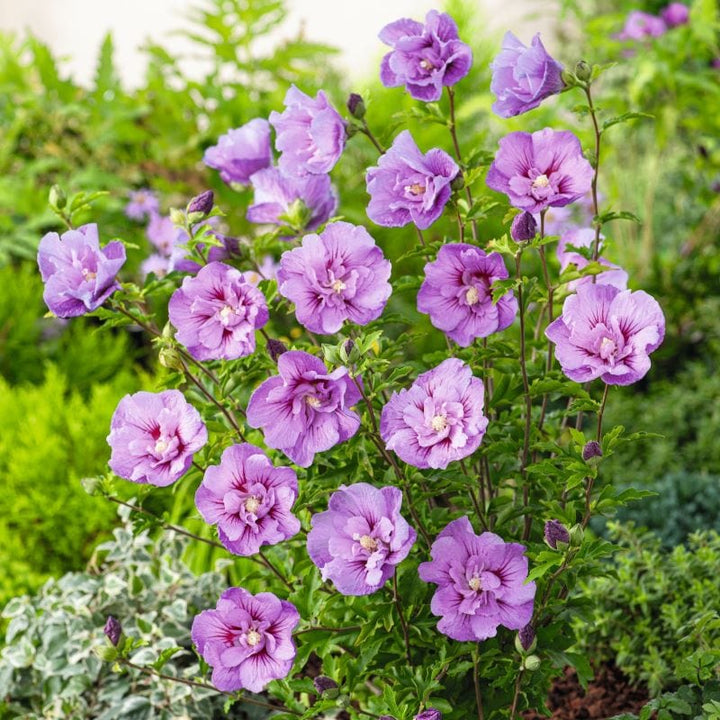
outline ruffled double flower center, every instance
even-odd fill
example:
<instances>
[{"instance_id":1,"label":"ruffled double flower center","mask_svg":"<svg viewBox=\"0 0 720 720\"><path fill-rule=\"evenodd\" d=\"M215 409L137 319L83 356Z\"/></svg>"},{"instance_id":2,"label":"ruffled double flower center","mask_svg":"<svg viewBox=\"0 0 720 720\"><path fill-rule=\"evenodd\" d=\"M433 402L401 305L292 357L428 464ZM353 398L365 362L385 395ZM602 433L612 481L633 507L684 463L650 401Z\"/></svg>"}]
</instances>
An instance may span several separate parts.
<instances>
[{"instance_id":1,"label":"ruffled double flower center","mask_svg":"<svg viewBox=\"0 0 720 720\"><path fill-rule=\"evenodd\" d=\"M459 281L456 295L461 305L465 305L476 310L480 310L480 306L484 305L490 300L492 296L491 292L492 280L488 275L476 272L464 271Z\"/></svg>"},{"instance_id":2,"label":"ruffled double flower center","mask_svg":"<svg viewBox=\"0 0 720 720\"><path fill-rule=\"evenodd\" d=\"M312 414L316 412L327 413L334 412L341 403L340 390L335 383L330 383L325 380L317 380L313 381L302 381L295 388L292 404L292 413L296 415L301 413Z\"/></svg>"},{"instance_id":3,"label":"ruffled double flower center","mask_svg":"<svg viewBox=\"0 0 720 720\"><path fill-rule=\"evenodd\" d=\"M454 447L463 447L467 442L467 437L464 431L464 408L462 403L450 401L437 402L431 397L427 397L423 404L421 424L414 421L409 423L417 433L418 443L421 447L429 447L447 440Z\"/></svg>"},{"instance_id":4,"label":"ruffled double flower center","mask_svg":"<svg viewBox=\"0 0 720 720\"><path fill-rule=\"evenodd\" d=\"M607 365L614 367L632 353L632 345L627 340L620 328L616 318L610 318L609 326L604 323L597 324L592 330L588 345L589 349Z\"/></svg>"},{"instance_id":5,"label":"ruffled double flower center","mask_svg":"<svg viewBox=\"0 0 720 720\"><path fill-rule=\"evenodd\" d=\"M449 571L454 587L460 598L458 609L460 613L471 615L480 614L495 614L497 596L502 593L502 578L497 572L486 566L486 561L478 556L471 556L463 562L453 562Z\"/></svg>"},{"instance_id":6,"label":"ruffled double flower center","mask_svg":"<svg viewBox=\"0 0 720 720\"><path fill-rule=\"evenodd\" d=\"M334 307L344 305L345 301L351 299L356 296L359 276L358 269L348 268L339 260L330 263L326 270L325 278L319 281L319 289L321 293L323 302L327 306Z\"/></svg>"},{"instance_id":7,"label":"ruffled double flower center","mask_svg":"<svg viewBox=\"0 0 720 720\"><path fill-rule=\"evenodd\" d=\"M159 463L171 462L184 450L184 444L174 428L170 427L165 427L163 423L153 425L150 429L150 442L147 448L147 454L153 458Z\"/></svg>"},{"instance_id":8,"label":"ruffled double flower center","mask_svg":"<svg viewBox=\"0 0 720 720\"><path fill-rule=\"evenodd\" d=\"M372 525L363 518L352 518L348 524L346 530L352 539L351 554L350 559L363 562L366 572L366 582L371 585L380 584L382 577L382 571L388 557L391 553L390 545L394 530L394 525L390 519L384 516Z\"/></svg>"},{"instance_id":9,"label":"ruffled double flower center","mask_svg":"<svg viewBox=\"0 0 720 720\"><path fill-rule=\"evenodd\" d=\"M237 484L225 493L223 497L223 505L226 515L233 525L239 522L242 526L249 526L255 530L257 525L271 510L275 503L275 495L273 490L258 482L254 482L249 486L244 483ZM232 539L237 539L234 532L223 524L223 529L228 536L233 535Z\"/></svg>"}]
</instances>

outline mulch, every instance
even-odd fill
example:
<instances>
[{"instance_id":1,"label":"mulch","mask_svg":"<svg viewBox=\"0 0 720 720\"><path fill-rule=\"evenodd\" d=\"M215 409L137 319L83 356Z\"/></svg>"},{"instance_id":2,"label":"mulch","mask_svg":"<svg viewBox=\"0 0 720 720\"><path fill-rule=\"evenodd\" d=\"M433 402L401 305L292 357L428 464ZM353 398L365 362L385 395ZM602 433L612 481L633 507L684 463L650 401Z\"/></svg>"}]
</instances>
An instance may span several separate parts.
<instances>
[{"instance_id":1,"label":"mulch","mask_svg":"<svg viewBox=\"0 0 720 720\"><path fill-rule=\"evenodd\" d=\"M546 705L552 713L550 717L554 720L604 720L623 713L638 713L648 700L647 688L631 685L625 675L611 663L601 666L585 691L579 683L576 672L570 668L566 668L563 676L554 682ZM535 711L525 711L522 716L526 720L540 720L547 717Z\"/></svg>"}]
</instances>

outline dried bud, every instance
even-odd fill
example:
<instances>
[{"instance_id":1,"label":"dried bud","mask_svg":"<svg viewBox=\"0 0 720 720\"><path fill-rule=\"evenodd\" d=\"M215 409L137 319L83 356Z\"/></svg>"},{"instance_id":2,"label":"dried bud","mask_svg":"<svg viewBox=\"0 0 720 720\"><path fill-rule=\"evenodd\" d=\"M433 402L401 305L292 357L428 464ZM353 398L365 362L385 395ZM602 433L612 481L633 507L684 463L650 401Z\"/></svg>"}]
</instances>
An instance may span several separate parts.
<instances>
[{"instance_id":1,"label":"dried bud","mask_svg":"<svg viewBox=\"0 0 720 720\"><path fill-rule=\"evenodd\" d=\"M327 696L328 698L333 699L337 697L339 693L338 689L338 685L335 681L328 677L323 675L321 675L313 679L313 684L318 694Z\"/></svg>"},{"instance_id":2,"label":"dried bud","mask_svg":"<svg viewBox=\"0 0 720 720\"><path fill-rule=\"evenodd\" d=\"M581 60L576 63L575 70L575 75L577 79L583 82L586 82L590 80L592 76L592 68L585 60Z\"/></svg>"},{"instance_id":3,"label":"dried bud","mask_svg":"<svg viewBox=\"0 0 720 720\"><path fill-rule=\"evenodd\" d=\"M595 441L589 441L583 448L582 452L582 456L583 460L587 462L594 458L603 457L602 449L599 443Z\"/></svg>"},{"instance_id":4,"label":"dried bud","mask_svg":"<svg viewBox=\"0 0 720 720\"><path fill-rule=\"evenodd\" d=\"M438 710L434 708L429 708L416 715L414 720L442 720L442 713Z\"/></svg>"},{"instance_id":5,"label":"dried bud","mask_svg":"<svg viewBox=\"0 0 720 720\"><path fill-rule=\"evenodd\" d=\"M206 218L208 214L212 211L214 203L214 195L212 190L207 190L191 200L187 207L188 220L192 223L198 222Z\"/></svg>"},{"instance_id":6,"label":"dried bud","mask_svg":"<svg viewBox=\"0 0 720 720\"><path fill-rule=\"evenodd\" d=\"M517 242L521 242L531 240L535 238L537 231L537 222L531 213L527 212L522 212L513 219L511 230L511 238Z\"/></svg>"},{"instance_id":7,"label":"dried bud","mask_svg":"<svg viewBox=\"0 0 720 720\"><path fill-rule=\"evenodd\" d=\"M110 615L107 618L103 631L113 646L117 647L122 633L122 627L119 621L114 617Z\"/></svg>"},{"instance_id":8,"label":"dried bud","mask_svg":"<svg viewBox=\"0 0 720 720\"><path fill-rule=\"evenodd\" d=\"M532 652L536 645L536 636L535 631L531 624L527 624L518 632L516 644L519 644L521 652Z\"/></svg>"},{"instance_id":9,"label":"dried bud","mask_svg":"<svg viewBox=\"0 0 720 720\"><path fill-rule=\"evenodd\" d=\"M362 120L365 115L366 109L363 98L358 93L351 93L347 101L347 107L350 114L354 119Z\"/></svg>"},{"instance_id":10,"label":"dried bud","mask_svg":"<svg viewBox=\"0 0 720 720\"><path fill-rule=\"evenodd\" d=\"M287 347L280 341L275 339L270 338L267 342L267 350L272 360L276 363L280 355L287 351Z\"/></svg>"},{"instance_id":11,"label":"dried bud","mask_svg":"<svg viewBox=\"0 0 720 720\"><path fill-rule=\"evenodd\" d=\"M56 184L51 187L48 200L51 207L58 210L62 210L66 206L67 202L65 193L59 185Z\"/></svg>"},{"instance_id":12,"label":"dried bud","mask_svg":"<svg viewBox=\"0 0 720 720\"><path fill-rule=\"evenodd\" d=\"M546 521L544 529L544 538L549 547L553 549L558 549L558 543L569 544L570 540L570 535L566 527L556 519Z\"/></svg>"}]
</instances>

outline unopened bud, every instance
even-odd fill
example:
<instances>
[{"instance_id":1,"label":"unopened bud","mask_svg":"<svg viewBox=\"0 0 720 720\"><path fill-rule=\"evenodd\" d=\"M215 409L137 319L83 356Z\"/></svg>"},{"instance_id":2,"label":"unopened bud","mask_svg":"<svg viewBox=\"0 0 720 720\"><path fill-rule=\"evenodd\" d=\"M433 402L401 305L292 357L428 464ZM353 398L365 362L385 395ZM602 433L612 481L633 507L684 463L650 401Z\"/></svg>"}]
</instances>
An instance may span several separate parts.
<instances>
[{"instance_id":1,"label":"unopened bud","mask_svg":"<svg viewBox=\"0 0 720 720\"><path fill-rule=\"evenodd\" d=\"M452 191L456 192L464 188L465 184L464 174L460 171L451 182L450 186Z\"/></svg>"},{"instance_id":2,"label":"unopened bud","mask_svg":"<svg viewBox=\"0 0 720 720\"><path fill-rule=\"evenodd\" d=\"M363 99L358 93L351 93L347 101L347 107L350 114L354 119L362 120L366 112L366 107Z\"/></svg>"},{"instance_id":3,"label":"unopened bud","mask_svg":"<svg viewBox=\"0 0 720 720\"><path fill-rule=\"evenodd\" d=\"M185 223L185 214L180 210L176 208L171 208L169 212L169 216L174 226L184 227Z\"/></svg>"},{"instance_id":4,"label":"unopened bud","mask_svg":"<svg viewBox=\"0 0 720 720\"><path fill-rule=\"evenodd\" d=\"M122 627L119 621L110 614L107 618L103 631L106 636L113 646L117 647L122 633Z\"/></svg>"},{"instance_id":5,"label":"unopened bud","mask_svg":"<svg viewBox=\"0 0 720 720\"><path fill-rule=\"evenodd\" d=\"M570 528L569 532L570 538L570 546L574 548L579 548L582 544L584 537L584 530L582 526L577 524Z\"/></svg>"},{"instance_id":6,"label":"unopened bud","mask_svg":"<svg viewBox=\"0 0 720 720\"><path fill-rule=\"evenodd\" d=\"M169 347L164 347L159 350L158 359L162 366L168 369L183 372L184 368L179 352L175 348Z\"/></svg>"},{"instance_id":7,"label":"unopened bud","mask_svg":"<svg viewBox=\"0 0 720 720\"><path fill-rule=\"evenodd\" d=\"M313 679L313 684L318 694L327 696L330 699L336 699L339 693L338 685L335 681L328 677L323 675L321 675Z\"/></svg>"},{"instance_id":8,"label":"unopened bud","mask_svg":"<svg viewBox=\"0 0 720 720\"><path fill-rule=\"evenodd\" d=\"M438 710L434 708L429 708L416 715L414 720L442 720L442 713Z\"/></svg>"},{"instance_id":9,"label":"unopened bud","mask_svg":"<svg viewBox=\"0 0 720 720\"><path fill-rule=\"evenodd\" d=\"M592 76L592 68L585 60L581 60L576 63L575 70L575 75L577 79L583 82L586 82L590 80Z\"/></svg>"},{"instance_id":10,"label":"unopened bud","mask_svg":"<svg viewBox=\"0 0 720 720\"><path fill-rule=\"evenodd\" d=\"M65 193L59 185L55 184L51 188L49 192L49 203L54 209L61 210L67 205L67 199Z\"/></svg>"},{"instance_id":11,"label":"unopened bud","mask_svg":"<svg viewBox=\"0 0 720 720\"><path fill-rule=\"evenodd\" d=\"M187 207L188 220L192 223L195 223L206 218L208 214L212 211L214 203L214 195L212 190L207 190L191 200Z\"/></svg>"},{"instance_id":12,"label":"unopened bud","mask_svg":"<svg viewBox=\"0 0 720 720\"><path fill-rule=\"evenodd\" d=\"M523 668L528 671L533 672L537 670L540 666L541 662L540 658L536 655L529 655L523 659Z\"/></svg>"},{"instance_id":13,"label":"unopened bud","mask_svg":"<svg viewBox=\"0 0 720 720\"><path fill-rule=\"evenodd\" d=\"M560 549L564 549L562 543L566 546L570 541L570 535L567 529L560 521L554 519L546 522L544 528L544 538L549 547L555 550ZM558 548L559 543L562 545Z\"/></svg>"},{"instance_id":14,"label":"unopened bud","mask_svg":"<svg viewBox=\"0 0 720 720\"><path fill-rule=\"evenodd\" d=\"M516 648L520 653L532 652L537 644L535 631L531 624L527 624L519 631L516 637Z\"/></svg>"},{"instance_id":15,"label":"unopened bud","mask_svg":"<svg viewBox=\"0 0 720 720\"><path fill-rule=\"evenodd\" d=\"M511 238L517 242L522 242L534 239L537 232L537 223L533 215L528 212L522 212L514 218L511 227Z\"/></svg>"},{"instance_id":16,"label":"unopened bud","mask_svg":"<svg viewBox=\"0 0 720 720\"><path fill-rule=\"evenodd\" d=\"M598 442L594 441L589 441L583 448L582 453L582 457L584 461L588 462L594 458L599 458L603 455L601 446Z\"/></svg>"},{"instance_id":17,"label":"unopened bud","mask_svg":"<svg viewBox=\"0 0 720 720\"><path fill-rule=\"evenodd\" d=\"M567 69L563 69L561 73L561 78L564 84L568 87L575 87L577 84L577 79L575 75Z\"/></svg>"},{"instance_id":18,"label":"unopened bud","mask_svg":"<svg viewBox=\"0 0 720 720\"><path fill-rule=\"evenodd\" d=\"M268 353L273 361L274 361L276 364L280 355L287 351L287 348L281 341L271 338L267 342L267 349Z\"/></svg>"}]
</instances>

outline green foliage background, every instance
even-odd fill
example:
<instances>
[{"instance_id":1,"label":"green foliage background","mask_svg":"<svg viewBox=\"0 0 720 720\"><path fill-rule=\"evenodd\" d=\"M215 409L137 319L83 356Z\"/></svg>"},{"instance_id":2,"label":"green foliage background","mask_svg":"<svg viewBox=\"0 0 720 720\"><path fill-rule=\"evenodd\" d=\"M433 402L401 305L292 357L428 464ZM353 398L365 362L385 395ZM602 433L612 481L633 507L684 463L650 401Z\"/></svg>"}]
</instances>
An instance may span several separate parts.
<instances>
[{"instance_id":1,"label":"green foliage background","mask_svg":"<svg viewBox=\"0 0 720 720\"><path fill-rule=\"evenodd\" d=\"M323 87L341 109L350 89L364 92L370 124L386 148L401 125L409 127L422 150L437 146L450 150L447 128L437 119L448 111L445 97L436 112L412 101L402 89L382 89L371 67L367 79L352 89L332 65L333 50L297 37L261 54L255 41L285 19L282 1L207 0L195 12L190 37L209 62L206 75L197 81L182 74L179 59L155 43L146 48L150 62L145 85L134 92L122 87L115 64L112 38L108 36L100 49L94 85L86 90L67 78L47 47L35 38L0 37L0 235L0 473L4 488L0 540L0 600L39 586L49 575L83 567L99 537L113 525L113 506L83 492L79 479L104 473L108 450L104 440L112 411L122 394L174 380L156 364L154 348L125 332L93 333L94 319L74 320L68 326L46 319L33 258L40 236L59 227L46 205L46 189L57 181L70 192L104 189L91 217L102 217L101 241L119 236L138 247L128 253L127 280L150 250L142 228L123 216L127 189L148 186L160 192L164 209L184 206L191 196L211 186L232 235L245 235L250 229L243 216L252 194L233 191L200 162L204 149L228 129L279 108L291 82L310 94ZM718 10L713 2L694 0L690 25L670 32L603 76L600 86L606 118L631 109L655 118L617 126L600 177L606 206L638 214L642 224L617 221L606 227L606 256L628 269L632 288L645 288L660 301L668 321L668 338L653 359L653 371L640 386L612 390L606 422L661 435L633 445L618 445L602 468L618 485L659 491L660 511L626 510L625 518L682 516L654 527L669 547L684 540L688 531L718 523L718 375L720 359L720 253L717 242L720 226L720 82L708 62L718 54ZM550 100L529 115L506 121L492 115L488 65L498 49L498 38L488 38L472 2L453 0L445 4L474 48L475 63L469 76L458 86L460 143L464 153L486 167L498 138L512 130L534 130L549 126L573 129L587 148L592 144L587 120L571 92ZM415 309L416 275L425 263L420 253L407 253L416 241L413 229L372 228L371 232L393 263L398 286L386 313L413 319L413 329L391 351L409 374L443 348L443 337ZM595 63L613 62L624 47L613 39L632 3L565 1L557 38L544 38L552 53L570 67L582 56ZM376 151L360 137L351 140L333 176L341 194L341 211L348 221L367 225L364 170L376 161ZM197 517L188 485L162 493L155 508L168 519L211 536ZM677 670L664 659L656 678L646 669L655 656L639 643L629 651L611 645L608 654L627 652L629 671L659 690ZM505 206L488 203L471 209L480 224L480 243L506 233ZM185 558L194 572L210 571L221 553L194 545ZM423 599L413 566L401 568L399 587L412 604ZM229 580L261 581L263 574L243 560L227 571ZM311 615L317 589L310 582L293 601ZM431 241L458 237L449 217L432 228ZM357 663L342 668L351 678L381 649L370 643ZM329 488L319 485L302 500L319 508ZM264 361L247 368L248 389L271 364ZM433 689L432 677L404 678L429 695ZM637 600L630 576L620 573L628 605ZM686 487L694 488L694 510L666 499L687 496ZM606 616L623 611L599 603L608 593L590 593ZM356 465L372 473L372 464L358 456ZM671 563L691 562L680 550ZM390 336L398 338L402 326L390 324ZM310 565L293 568L298 576L310 571ZM670 580L654 578L662 589ZM498 659L508 649L497 644Z\"/></svg>"}]
</instances>

